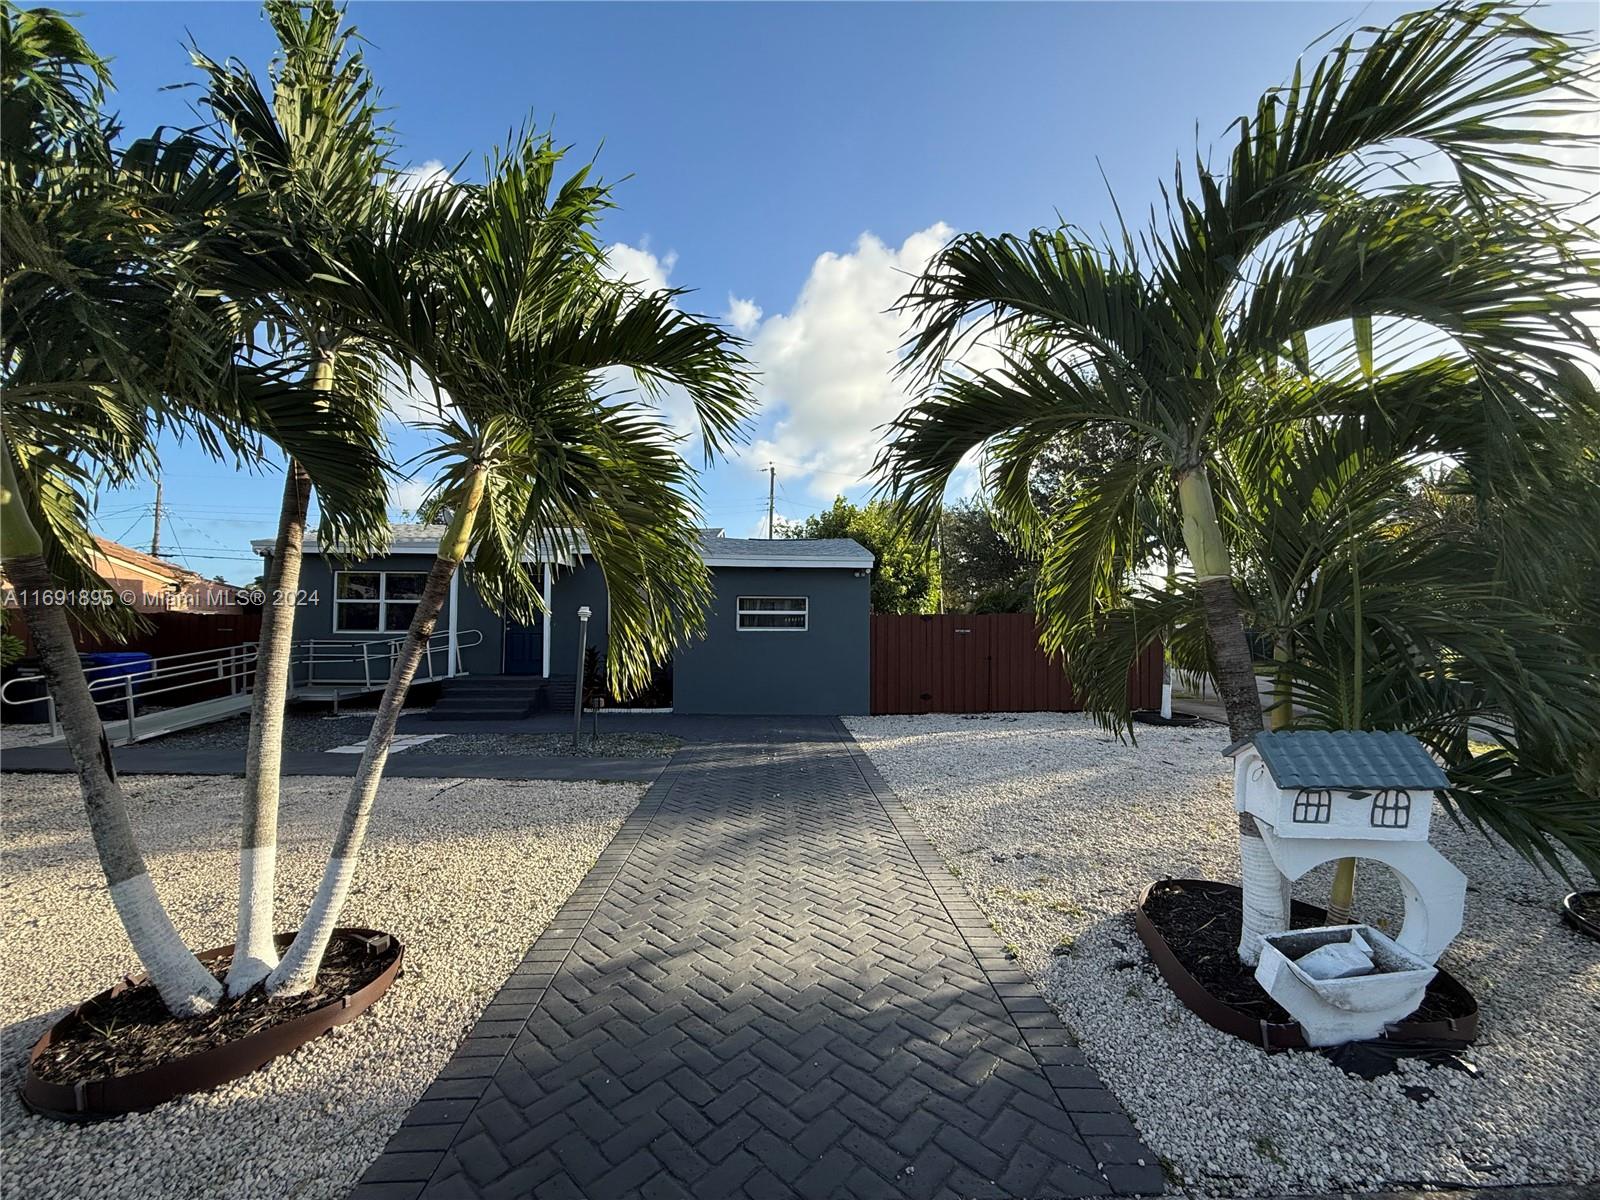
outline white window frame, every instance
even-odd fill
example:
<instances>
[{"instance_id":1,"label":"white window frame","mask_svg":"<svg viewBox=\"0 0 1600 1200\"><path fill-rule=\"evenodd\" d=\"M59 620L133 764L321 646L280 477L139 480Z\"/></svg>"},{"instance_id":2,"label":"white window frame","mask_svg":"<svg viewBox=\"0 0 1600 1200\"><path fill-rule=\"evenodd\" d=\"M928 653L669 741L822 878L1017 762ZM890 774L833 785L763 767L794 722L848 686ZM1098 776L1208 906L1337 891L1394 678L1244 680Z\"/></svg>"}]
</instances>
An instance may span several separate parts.
<instances>
[{"instance_id":1,"label":"white window frame","mask_svg":"<svg viewBox=\"0 0 1600 1200\"><path fill-rule=\"evenodd\" d=\"M391 601L387 596L387 580L390 575L421 575L426 582L428 571L354 569L334 571L333 606L333 630L337 633L348 633L372 636L403 636L406 630L387 630L387 608L391 603L397 605L417 605L421 598L398 598ZM374 599L341 598L341 577L350 574L371 574L379 576L379 596ZM378 627L374 629L347 629L342 624L341 607L348 604L376 604L378 608Z\"/></svg>"},{"instance_id":2,"label":"white window frame","mask_svg":"<svg viewBox=\"0 0 1600 1200\"><path fill-rule=\"evenodd\" d=\"M736 599L736 631L741 632L770 633L800 633L809 631L809 596L786 596L742 595ZM746 616L798 615L802 616L802 624L798 626L746 626L742 619ZM750 609L745 608L747 601L798 601L802 607L796 610Z\"/></svg>"}]
</instances>

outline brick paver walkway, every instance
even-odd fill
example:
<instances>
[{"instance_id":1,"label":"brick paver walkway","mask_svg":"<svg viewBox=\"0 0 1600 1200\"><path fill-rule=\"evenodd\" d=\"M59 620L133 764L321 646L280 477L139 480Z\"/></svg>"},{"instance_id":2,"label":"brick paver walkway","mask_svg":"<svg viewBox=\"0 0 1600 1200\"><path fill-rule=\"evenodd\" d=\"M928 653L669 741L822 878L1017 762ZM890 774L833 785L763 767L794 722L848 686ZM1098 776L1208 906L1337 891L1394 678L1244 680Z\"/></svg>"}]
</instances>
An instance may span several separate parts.
<instances>
[{"instance_id":1,"label":"brick paver walkway","mask_svg":"<svg viewBox=\"0 0 1600 1200\"><path fill-rule=\"evenodd\" d=\"M1162 1175L1120 1107L881 778L837 722L787 721L763 736L682 750L536 944L353 1194L355 1200L437 1198L808 1197L1067 1197L1161 1191Z\"/></svg>"}]
</instances>

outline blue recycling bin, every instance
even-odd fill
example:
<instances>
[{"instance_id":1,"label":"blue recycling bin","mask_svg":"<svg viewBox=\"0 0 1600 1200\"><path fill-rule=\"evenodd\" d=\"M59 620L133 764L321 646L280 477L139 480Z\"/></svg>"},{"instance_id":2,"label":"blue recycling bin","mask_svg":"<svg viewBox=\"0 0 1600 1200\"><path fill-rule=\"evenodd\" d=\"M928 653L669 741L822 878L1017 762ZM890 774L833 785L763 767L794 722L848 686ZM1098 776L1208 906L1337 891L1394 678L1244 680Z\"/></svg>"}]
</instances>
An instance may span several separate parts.
<instances>
[{"instance_id":1,"label":"blue recycling bin","mask_svg":"<svg viewBox=\"0 0 1600 1200\"><path fill-rule=\"evenodd\" d=\"M80 655L102 720L125 719L133 714L127 712L127 690L124 680L134 680L135 712L139 710L137 697L146 679L154 675L152 655L142 652L96 652Z\"/></svg>"}]
</instances>

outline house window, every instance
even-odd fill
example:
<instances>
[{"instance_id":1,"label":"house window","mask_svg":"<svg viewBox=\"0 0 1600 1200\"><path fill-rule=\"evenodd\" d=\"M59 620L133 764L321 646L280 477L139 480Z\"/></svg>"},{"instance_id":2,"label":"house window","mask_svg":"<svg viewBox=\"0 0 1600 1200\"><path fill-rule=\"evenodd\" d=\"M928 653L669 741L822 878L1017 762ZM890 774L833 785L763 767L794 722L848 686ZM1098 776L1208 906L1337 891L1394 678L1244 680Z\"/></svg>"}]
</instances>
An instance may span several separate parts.
<instances>
[{"instance_id":1,"label":"house window","mask_svg":"<svg viewBox=\"0 0 1600 1200\"><path fill-rule=\"evenodd\" d=\"M1370 815L1370 825L1375 828L1408 828L1411 810L1411 798L1405 789L1384 790L1379 791L1374 795Z\"/></svg>"},{"instance_id":2,"label":"house window","mask_svg":"<svg viewBox=\"0 0 1600 1200\"><path fill-rule=\"evenodd\" d=\"M1292 819L1297 823L1326 824L1330 822L1331 814L1331 791L1316 789L1301 789L1295 799Z\"/></svg>"},{"instance_id":3,"label":"house window","mask_svg":"<svg viewBox=\"0 0 1600 1200\"><path fill-rule=\"evenodd\" d=\"M737 602L737 628L742 631L806 631L808 622L808 597L762 597L740 596Z\"/></svg>"},{"instance_id":4,"label":"house window","mask_svg":"<svg viewBox=\"0 0 1600 1200\"><path fill-rule=\"evenodd\" d=\"M336 632L381 632L404 633L413 619L427 579L426 572L341 571L336 573L334 628Z\"/></svg>"}]
</instances>

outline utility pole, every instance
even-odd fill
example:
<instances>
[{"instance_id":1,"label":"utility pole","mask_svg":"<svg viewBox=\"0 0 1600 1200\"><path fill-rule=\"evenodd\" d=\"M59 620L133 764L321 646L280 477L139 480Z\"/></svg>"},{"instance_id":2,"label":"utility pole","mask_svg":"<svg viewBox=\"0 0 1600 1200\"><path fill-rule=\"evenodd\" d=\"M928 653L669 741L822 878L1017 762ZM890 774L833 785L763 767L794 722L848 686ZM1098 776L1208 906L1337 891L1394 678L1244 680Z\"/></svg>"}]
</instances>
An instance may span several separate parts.
<instances>
[{"instance_id":1,"label":"utility pole","mask_svg":"<svg viewBox=\"0 0 1600 1200\"><path fill-rule=\"evenodd\" d=\"M772 540L774 536L774 502L775 480L775 465L769 462L769 485L767 534L768 540Z\"/></svg>"},{"instance_id":2,"label":"utility pole","mask_svg":"<svg viewBox=\"0 0 1600 1200\"><path fill-rule=\"evenodd\" d=\"M153 527L149 554L153 557L159 557L161 524L163 513L163 485L159 475L156 480Z\"/></svg>"}]
</instances>

